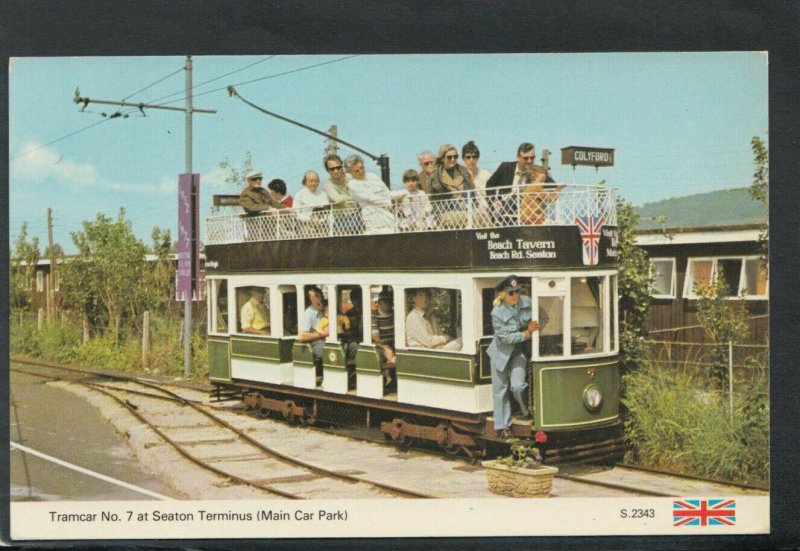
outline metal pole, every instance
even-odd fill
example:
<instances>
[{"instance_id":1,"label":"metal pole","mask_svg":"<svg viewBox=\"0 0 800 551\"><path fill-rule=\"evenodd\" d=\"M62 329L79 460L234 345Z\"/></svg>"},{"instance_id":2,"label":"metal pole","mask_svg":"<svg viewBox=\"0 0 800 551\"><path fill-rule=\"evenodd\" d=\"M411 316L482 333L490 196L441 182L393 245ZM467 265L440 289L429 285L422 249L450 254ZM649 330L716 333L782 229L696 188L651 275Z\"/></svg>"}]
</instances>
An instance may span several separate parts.
<instances>
[{"instance_id":1,"label":"metal pole","mask_svg":"<svg viewBox=\"0 0 800 551\"><path fill-rule=\"evenodd\" d=\"M728 346L728 356L729 378L729 396L730 408L731 426L733 426L734 420L734 409L733 386L733 359L732 355L733 351L732 341L729 341Z\"/></svg>"},{"instance_id":2,"label":"metal pole","mask_svg":"<svg viewBox=\"0 0 800 551\"><path fill-rule=\"evenodd\" d=\"M185 68L186 74L186 100L185 123L185 170L191 179L192 169L192 61L191 56L187 56ZM184 378L189 379L192 353L191 346L192 304L191 291L184 298L185 302L184 315ZM192 241L197 237L192 235ZM194 229L194 224L192 224L192 233Z\"/></svg>"}]
</instances>

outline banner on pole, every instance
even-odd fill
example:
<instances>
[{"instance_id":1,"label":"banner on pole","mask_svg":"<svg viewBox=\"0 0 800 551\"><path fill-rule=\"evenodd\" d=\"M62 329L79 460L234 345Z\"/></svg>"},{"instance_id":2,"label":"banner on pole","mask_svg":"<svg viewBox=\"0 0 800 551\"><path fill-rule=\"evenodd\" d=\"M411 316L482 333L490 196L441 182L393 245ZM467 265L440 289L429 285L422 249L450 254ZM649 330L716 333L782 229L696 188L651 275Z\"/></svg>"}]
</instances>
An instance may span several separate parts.
<instances>
[{"instance_id":1,"label":"banner on pole","mask_svg":"<svg viewBox=\"0 0 800 551\"><path fill-rule=\"evenodd\" d=\"M199 196L200 174L179 174L178 199L178 257L176 295L177 301L199 300L199 277L200 273L199 256Z\"/></svg>"}]
</instances>

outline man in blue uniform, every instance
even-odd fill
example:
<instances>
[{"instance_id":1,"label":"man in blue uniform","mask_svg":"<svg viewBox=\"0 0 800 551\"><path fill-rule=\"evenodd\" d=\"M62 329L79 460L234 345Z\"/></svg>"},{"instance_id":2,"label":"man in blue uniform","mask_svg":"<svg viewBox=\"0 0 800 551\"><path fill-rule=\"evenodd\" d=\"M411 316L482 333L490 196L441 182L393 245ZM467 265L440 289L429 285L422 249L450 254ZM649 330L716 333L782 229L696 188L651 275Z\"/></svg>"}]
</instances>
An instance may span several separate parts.
<instances>
[{"instance_id":1,"label":"man in blue uniform","mask_svg":"<svg viewBox=\"0 0 800 551\"><path fill-rule=\"evenodd\" d=\"M511 425L511 405L509 395L509 389L518 403L523 417L529 417L530 413L526 403L526 382L527 360L523 351L524 343L530 340L533 332L539 329L538 321L532 321L531 302L530 297L520 295L521 289L518 278L512 275L502 280L495 288L497 293L491 315L494 332L494 338L487 350L491 363L491 374L492 378L494 425L499 437L504 438L510 436L509 429Z\"/></svg>"}]
</instances>

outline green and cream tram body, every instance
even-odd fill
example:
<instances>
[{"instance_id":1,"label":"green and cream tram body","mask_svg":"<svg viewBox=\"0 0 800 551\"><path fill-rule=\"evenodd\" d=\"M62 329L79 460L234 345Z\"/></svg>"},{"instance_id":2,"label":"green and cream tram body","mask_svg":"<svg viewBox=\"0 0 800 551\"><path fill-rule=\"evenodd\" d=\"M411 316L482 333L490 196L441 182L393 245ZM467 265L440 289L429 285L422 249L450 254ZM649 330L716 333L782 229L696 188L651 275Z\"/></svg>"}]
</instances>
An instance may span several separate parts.
<instances>
[{"instance_id":1,"label":"green and cream tram body","mask_svg":"<svg viewBox=\"0 0 800 551\"><path fill-rule=\"evenodd\" d=\"M540 442L553 460L609 454L618 452L619 402L616 214L614 192L607 187L563 186L556 192L530 192L512 188L492 196L470 193L433 202L425 225L408 225L401 204L393 208L395 226L375 232L365 227L359 211L285 211L256 216L225 215L209 218L206 225L209 379L221 389L242 390L247 405L305 422L342 421L380 427L387 438L402 441L429 440L448 450L480 456L493 442L491 367L486 351L493 337L491 313L497 283L514 273L532 300L533 317L541 324L530 343L528 391L533 420L515 419L511 433ZM325 340L321 366L315 363L310 343L298 341L298 325L309 305L308 290L319 287L327 300L330 333ZM392 329L396 353L392 384L386 386L386 369L371 336L376 316L382 315ZM253 288L261 288L268 325L261 334L243 333L240 316ZM411 338L410 319L420 291L427 298L427 327L439 336L437 346L428 347ZM337 316L348 310L357 330L348 334L352 354L348 355ZM390 298L392 313L377 310L378 297Z\"/></svg>"}]
</instances>

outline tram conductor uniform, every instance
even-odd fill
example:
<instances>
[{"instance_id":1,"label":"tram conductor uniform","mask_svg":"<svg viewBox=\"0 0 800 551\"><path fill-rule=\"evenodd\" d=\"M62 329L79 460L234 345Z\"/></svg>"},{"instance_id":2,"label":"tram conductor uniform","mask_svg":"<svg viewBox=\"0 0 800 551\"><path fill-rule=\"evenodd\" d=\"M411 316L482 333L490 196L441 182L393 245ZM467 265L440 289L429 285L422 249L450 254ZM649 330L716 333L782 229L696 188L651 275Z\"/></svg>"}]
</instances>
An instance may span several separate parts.
<instances>
[{"instance_id":1,"label":"tram conductor uniform","mask_svg":"<svg viewBox=\"0 0 800 551\"><path fill-rule=\"evenodd\" d=\"M527 359L523 351L525 343L539 327L537 322L532 320L531 299L527 296L522 296L518 278L512 275L506 278L496 286L497 297L491 315L494 332L494 337L487 351L491 364L491 371L493 398L494 427L504 437L508 436L507 431L511 424L511 405L509 395L509 389L520 406L522 416L526 417L530 415L525 398L526 384Z\"/></svg>"}]
</instances>

